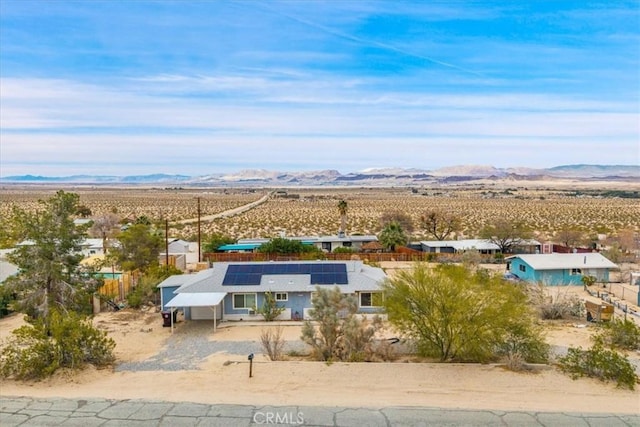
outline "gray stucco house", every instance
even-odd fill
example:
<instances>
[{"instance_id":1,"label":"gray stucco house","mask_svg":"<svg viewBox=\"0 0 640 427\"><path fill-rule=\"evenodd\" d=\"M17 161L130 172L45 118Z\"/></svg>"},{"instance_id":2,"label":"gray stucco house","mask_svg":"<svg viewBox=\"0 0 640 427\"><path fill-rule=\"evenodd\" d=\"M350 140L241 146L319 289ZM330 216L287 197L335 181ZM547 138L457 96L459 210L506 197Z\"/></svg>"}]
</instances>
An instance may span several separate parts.
<instances>
[{"instance_id":1,"label":"gray stucco house","mask_svg":"<svg viewBox=\"0 0 640 427\"><path fill-rule=\"evenodd\" d=\"M317 286L332 288L336 286L344 293L356 295L360 314L380 312L381 291L380 286L387 276L381 268L369 266L358 260L348 261L319 261L245 262L224 262L214 263L213 267L193 274L171 276L158 285L161 291L162 310L184 309L186 319L194 320L205 319L228 320L262 320L262 316L256 313L256 309L263 305L266 292L271 292L279 306L285 309L278 319L282 320L293 319L299 320L309 318L308 310L312 308L311 298Z\"/></svg>"}]
</instances>

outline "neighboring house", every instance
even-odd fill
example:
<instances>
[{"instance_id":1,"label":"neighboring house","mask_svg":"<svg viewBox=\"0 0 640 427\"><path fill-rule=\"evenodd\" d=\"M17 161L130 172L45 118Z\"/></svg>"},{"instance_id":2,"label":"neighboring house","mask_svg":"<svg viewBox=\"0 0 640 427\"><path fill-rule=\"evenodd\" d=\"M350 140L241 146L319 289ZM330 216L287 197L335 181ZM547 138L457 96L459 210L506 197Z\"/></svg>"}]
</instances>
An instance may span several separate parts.
<instances>
[{"instance_id":1,"label":"neighboring house","mask_svg":"<svg viewBox=\"0 0 640 427\"><path fill-rule=\"evenodd\" d=\"M80 243L80 247L79 251L85 258L95 256L101 256L105 255L103 243L103 239L95 238L86 238ZM21 242L16 245L17 247L24 246L31 246L35 244L32 240L26 240Z\"/></svg>"},{"instance_id":2,"label":"neighboring house","mask_svg":"<svg viewBox=\"0 0 640 427\"><path fill-rule=\"evenodd\" d=\"M609 282L609 274L611 270L619 269L617 265L598 253L572 253L568 254L562 253L552 254L525 254L517 255L506 258L508 270L520 279L532 282L539 282L549 285L557 285L582 284L582 276L594 276L598 282Z\"/></svg>"},{"instance_id":3,"label":"neighboring house","mask_svg":"<svg viewBox=\"0 0 640 427\"><path fill-rule=\"evenodd\" d=\"M368 243L377 242L378 240L377 236L373 235L345 235L327 236L320 236L313 242L315 246L325 252L333 252L336 248L344 247L352 249L356 252L362 251L362 246Z\"/></svg>"},{"instance_id":4,"label":"neighboring house","mask_svg":"<svg viewBox=\"0 0 640 427\"><path fill-rule=\"evenodd\" d=\"M427 241L421 241L420 245L423 252L432 253L450 253L448 254L462 253L474 249L478 251L482 254L488 254L493 255L500 252L500 248L497 244L485 239L465 239L461 240ZM515 253L539 253L541 249L541 243L534 240L523 240L523 242L513 249Z\"/></svg>"},{"instance_id":5,"label":"neighboring house","mask_svg":"<svg viewBox=\"0 0 640 427\"><path fill-rule=\"evenodd\" d=\"M105 256L104 243L103 239L99 238L86 238L81 244L81 250L82 254L86 257L99 256Z\"/></svg>"},{"instance_id":6,"label":"neighboring house","mask_svg":"<svg viewBox=\"0 0 640 427\"><path fill-rule=\"evenodd\" d=\"M205 319L232 320L262 320L262 316L255 312L263 305L266 292L271 292L279 306L286 308L278 319L309 319L308 310L312 308L311 300L317 286L329 288L336 286L344 293L355 295L358 301L358 312L363 313L375 313L381 310L381 284L387 277L381 268L368 266L361 261L322 261L254 262L224 262L214 263L212 268L194 274L171 276L157 286L161 289L161 304L163 310L183 308L186 318L193 320Z\"/></svg>"},{"instance_id":7,"label":"neighboring house","mask_svg":"<svg viewBox=\"0 0 640 427\"><path fill-rule=\"evenodd\" d=\"M378 241L377 236L373 235L337 235L333 236L285 236L286 239L300 241L304 244L313 245L325 252L333 252L336 248L343 247L347 247L352 249L357 252L361 251L364 244ZM218 248L219 251L228 252L255 252L259 246L270 241L272 239L264 238L254 238L250 239L241 239L235 244L224 245Z\"/></svg>"},{"instance_id":8,"label":"neighboring house","mask_svg":"<svg viewBox=\"0 0 640 427\"><path fill-rule=\"evenodd\" d=\"M191 267L192 267L199 262L198 257L198 242L190 242L180 239L174 239L168 242L168 258L166 251L162 251L159 255L159 262L163 265L169 257L169 264L183 271L187 271Z\"/></svg>"}]
</instances>

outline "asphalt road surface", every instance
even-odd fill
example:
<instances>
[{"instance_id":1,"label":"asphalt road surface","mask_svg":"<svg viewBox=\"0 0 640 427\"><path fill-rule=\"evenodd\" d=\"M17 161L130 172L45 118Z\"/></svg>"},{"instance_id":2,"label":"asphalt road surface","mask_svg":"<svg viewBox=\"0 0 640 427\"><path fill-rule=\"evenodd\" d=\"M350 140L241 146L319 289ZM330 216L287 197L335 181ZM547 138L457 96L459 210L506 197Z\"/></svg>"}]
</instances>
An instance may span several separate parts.
<instances>
[{"instance_id":1,"label":"asphalt road surface","mask_svg":"<svg viewBox=\"0 0 640 427\"><path fill-rule=\"evenodd\" d=\"M563 413L444 409L432 408L388 407L375 409L364 408L291 406L213 405L193 403L178 403L138 400L84 399L1 397L0 402L0 427L23 426L80 426L84 427L101 426L165 426L169 427L194 426L294 426L364 426L368 427L383 426L538 426L597 427L640 426L640 415Z\"/></svg>"}]
</instances>

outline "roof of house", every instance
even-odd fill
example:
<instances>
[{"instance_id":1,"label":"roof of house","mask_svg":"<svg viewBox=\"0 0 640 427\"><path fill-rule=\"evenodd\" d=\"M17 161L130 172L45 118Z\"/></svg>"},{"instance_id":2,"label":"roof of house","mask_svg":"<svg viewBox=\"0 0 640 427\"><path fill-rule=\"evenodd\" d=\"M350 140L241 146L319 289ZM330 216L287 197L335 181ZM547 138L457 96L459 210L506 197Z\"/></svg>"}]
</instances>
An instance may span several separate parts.
<instances>
[{"instance_id":1,"label":"roof of house","mask_svg":"<svg viewBox=\"0 0 640 427\"><path fill-rule=\"evenodd\" d=\"M342 236L336 235L328 235L326 236L286 236L285 239L303 241L301 242L311 244L325 242L343 242L347 241L356 242L361 242L378 241L377 236L373 235L346 235ZM270 238L250 238L246 239L240 239L236 242L239 244L253 244L258 243L260 244L265 243L271 240Z\"/></svg>"},{"instance_id":2,"label":"roof of house","mask_svg":"<svg viewBox=\"0 0 640 427\"><path fill-rule=\"evenodd\" d=\"M200 271L196 274L173 276L159 284L158 287L180 286L174 293L233 292L264 292L268 291L287 292L314 292L316 286L338 286L342 292L349 293L361 291L372 291L379 290L380 283L387 277L381 268L368 266L361 261L322 261L246 262L224 262L214 263L212 268Z\"/></svg>"},{"instance_id":3,"label":"roof of house","mask_svg":"<svg viewBox=\"0 0 640 427\"><path fill-rule=\"evenodd\" d=\"M561 253L555 253L551 254L527 254L515 255L507 258L507 260L518 258L537 270L554 270L580 268L600 268L617 269L618 266L599 253L571 253L567 254Z\"/></svg>"},{"instance_id":4,"label":"roof of house","mask_svg":"<svg viewBox=\"0 0 640 427\"><path fill-rule=\"evenodd\" d=\"M484 250L499 250L499 246L493 243L488 240L476 239L465 239L463 240L427 241L420 241L421 245L428 247L440 248L447 247L451 247L457 250L467 250L471 249Z\"/></svg>"},{"instance_id":5,"label":"roof of house","mask_svg":"<svg viewBox=\"0 0 640 427\"><path fill-rule=\"evenodd\" d=\"M424 241L420 241L420 244L424 246L437 248L450 247L458 251L471 250L469 249L486 250L499 250L500 248L498 245L486 239L460 239L462 240ZM522 240L519 246L527 245L538 246L542 244L535 240Z\"/></svg>"}]
</instances>

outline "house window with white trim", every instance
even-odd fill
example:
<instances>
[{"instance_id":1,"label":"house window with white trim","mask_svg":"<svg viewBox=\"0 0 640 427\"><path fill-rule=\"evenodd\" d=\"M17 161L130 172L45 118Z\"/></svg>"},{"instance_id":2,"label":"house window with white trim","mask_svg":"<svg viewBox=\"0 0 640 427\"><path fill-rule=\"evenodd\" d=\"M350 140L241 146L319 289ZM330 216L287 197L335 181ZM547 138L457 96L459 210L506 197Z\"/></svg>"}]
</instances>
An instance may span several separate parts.
<instances>
[{"instance_id":1,"label":"house window with white trim","mask_svg":"<svg viewBox=\"0 0 640 427\"><path fill-rule=\"evenodd\" d=\"M360 307L381 307L383 302L383 297L381 292L360 292Z\"/></svg>"},{"instance_id":2,"label":"house window with white trim","mask_svg":"<svg viewBox=\"0 0 640 427\"><path fill-rule=\"evenodd\" d=\"M277 292L274 294L276 302L277 301L288 301L288 293L284 292Z\"/></svg>"},{"instance_id":3,"label":"house window with white trim","mask_svg":"<svg viewBox=\"0 0 640 427\"><path fill-rule=\"evenodd\" d=\"M248 309L253 310L256 306L256 293L237 293L233 295L233 309Z\"/></svg>"},{"instance_id":4,"label":"house window with white trim","mask_svg":"<svg viewBox=\"0 0 640 427\"><path fill-rule=\"evenodd\" d=\"M582 270L579 268L574 268L570 270L570 275L580 275L582 274Z\"/></svg>"}]
</instances>

